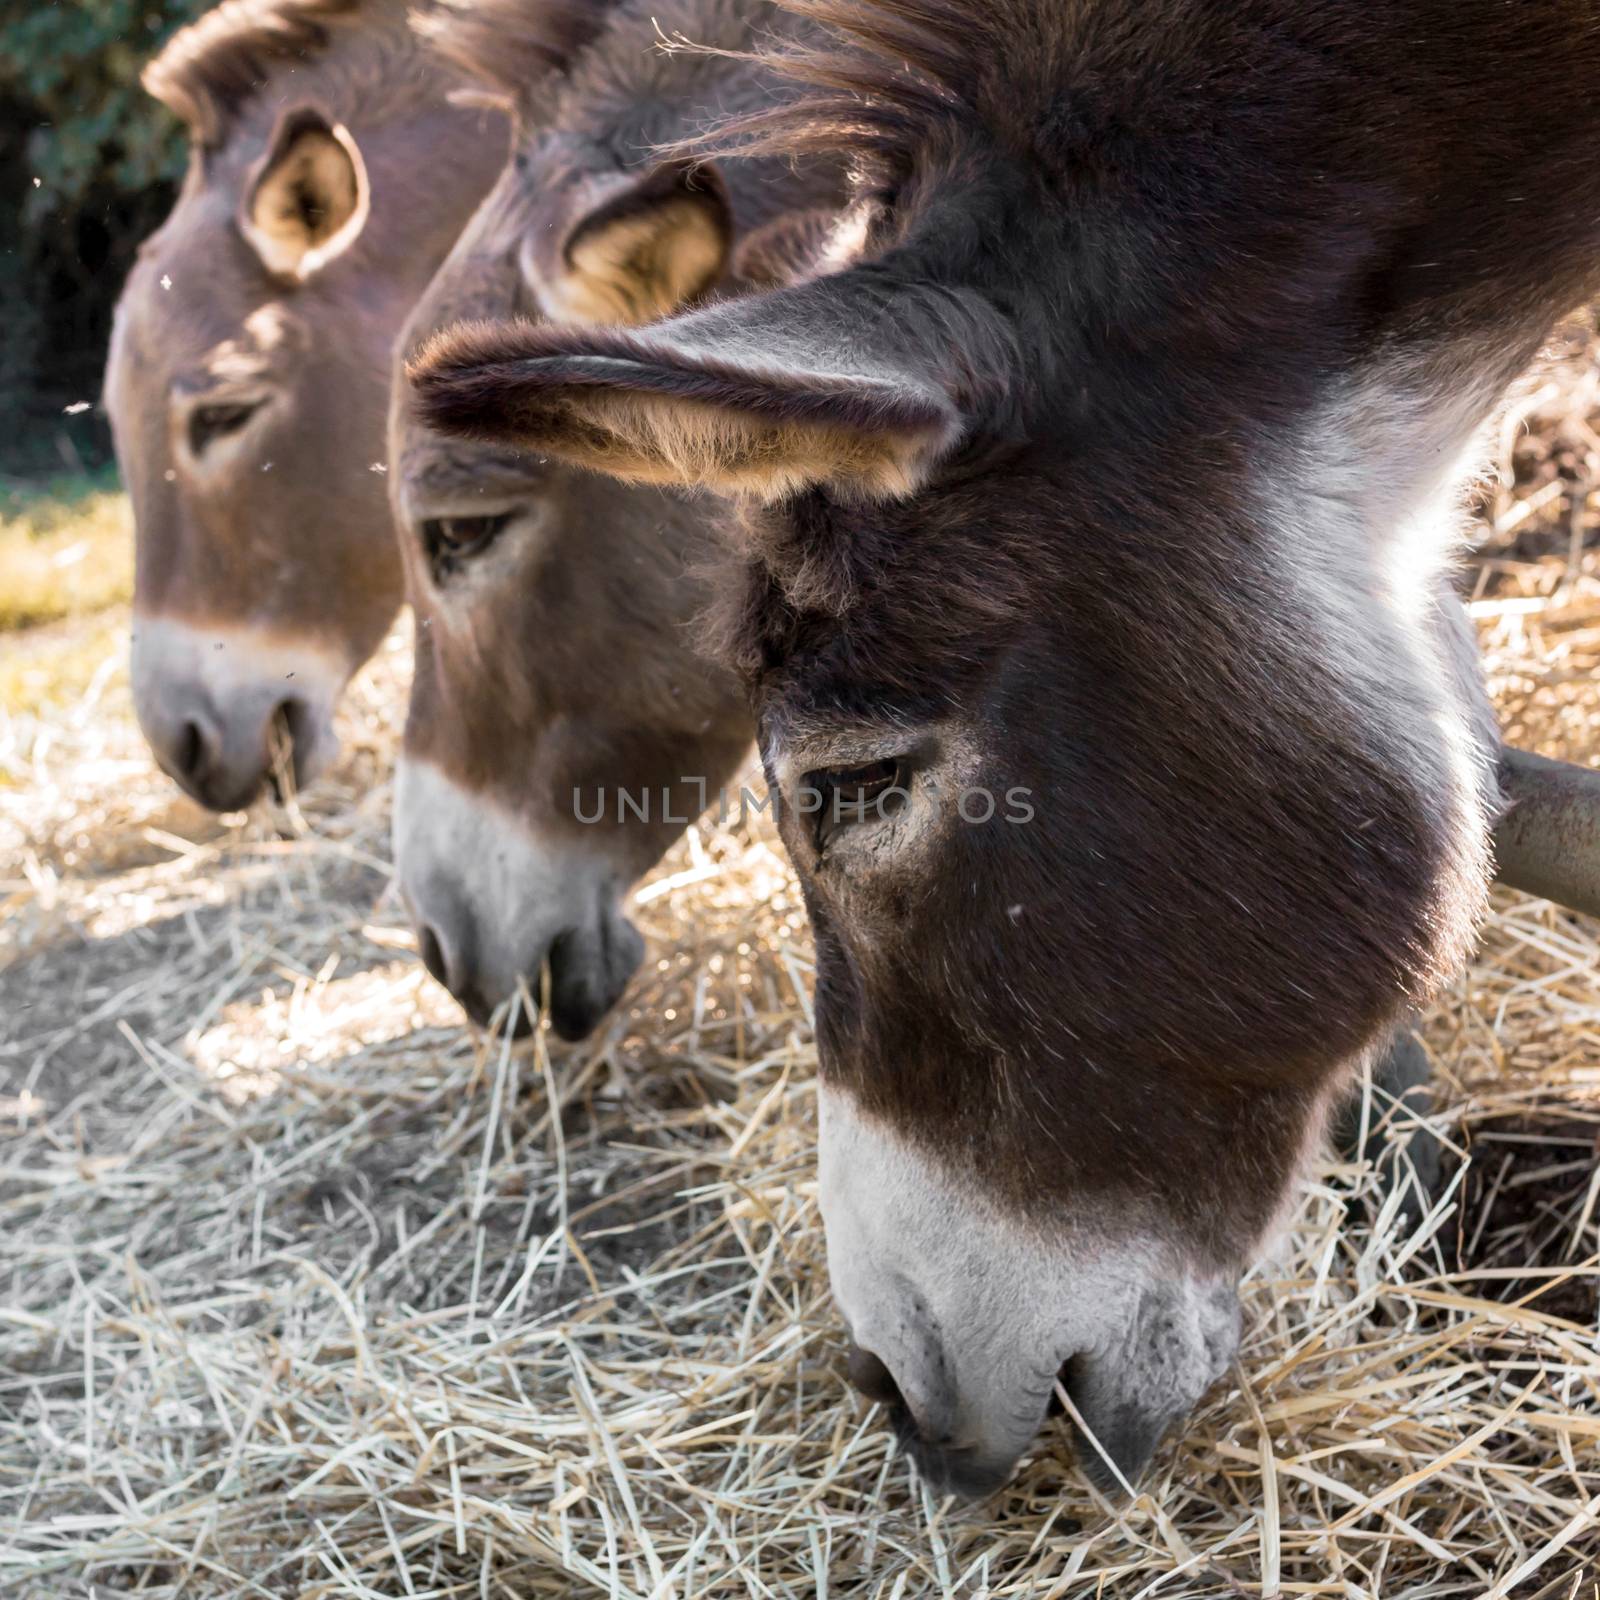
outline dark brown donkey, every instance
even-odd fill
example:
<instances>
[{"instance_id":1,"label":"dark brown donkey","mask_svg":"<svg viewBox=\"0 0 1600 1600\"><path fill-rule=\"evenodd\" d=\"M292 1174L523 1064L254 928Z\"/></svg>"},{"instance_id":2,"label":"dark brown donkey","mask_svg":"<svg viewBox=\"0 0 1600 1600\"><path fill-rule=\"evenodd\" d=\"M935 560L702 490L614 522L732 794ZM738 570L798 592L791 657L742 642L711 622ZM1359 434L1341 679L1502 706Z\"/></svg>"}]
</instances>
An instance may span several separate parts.
<instances>
[{"instance_id":1,"label":"dark brown donkey","mask_svg":"<svg viewBox=\"0 0 1600 1600\"><path fill-rule=\"evenodd\" d=\"M144 75L147 88L184 119L192 139L189 171L172 216L144 246L119 302L105 389L120 464L134 503L137 537L133 678L138 718L162 766L202 803L224 810L249 804L267 771L270 728L281 716L293 740L295 777L305 782L334 754L331 714L344 684L380 641L401 603L401 577L382 474L389 351L404 316L504 160L507 124L501 114L448 103L464 77L427 53L408 26L404 0L232 0L178 35Z\"/></svg>"},{"instance_id":2,"label":"dark brown donkey","mask_svg":"<svg viewBox=\"0 0 1600 1600\"><path fill-rule=\"evenodd\" d=\"M480 1022L550 963L552 1024L567 1038L587 1033L617 998L639 959L641 942L621 910L624 893L701 810L748 750L754 727L735 676L696 657L693 621L707 603L708 507L671 490L621 485L522 450L445 438L418 423L400 403L391 417L391 481L417 623L417 667L396 796L395 860L428 966ZM465 318L546 318L635 323L699 299L729 279L734 249L794 210L843 199L837 164L739 160L726 172L660 159L655 149L721 116L775 103L772 75L732 56L658 49L658 37L680 34L725 51L744 51L775 28L777 13L755 0L632 0L595 36L600 10L501 0L465 9L433 31L438 45L519 100L515 156L418 304L397 350L412 352L439 328ZM539 81L537 109L527 107L525 85L555 59L567 59L559 92Z\"/></svg>"},{"instance_id":3,"label":"dark brown donkey","mask_svg":"<svg viewBox=\"0 0 1600 1600\"><path fill-rule=\"evenodd\" d=\"M828 265L790 285L636 330L474 329L436 345L419 376L431 424L649 482L702 483L743 499L732 661L757 699L760 744L817 935L822 1200L834 1287L857 1344L857 1379L898 1407L914 1449L935 1476L973 1491L999 1481L1033 1437L1057 1378L1096 1441L1083 1463L1098 1478L1135 1477L1161 1435L1228 1366L1237 1338L1236 1278L1282 1210L1334 1097L1461 965L1485 906L1497 739L1447 570L1459 535L1458 482L1478 430L1555 315L1600 288L1600 11L1568 0L1324 0L791 0L838 35L789 67L812 95L729 136L762 149L848 151L862 171L860 199ZM1577 93L1549 95L1551 61Z\"/></svg>"}]
</instances>

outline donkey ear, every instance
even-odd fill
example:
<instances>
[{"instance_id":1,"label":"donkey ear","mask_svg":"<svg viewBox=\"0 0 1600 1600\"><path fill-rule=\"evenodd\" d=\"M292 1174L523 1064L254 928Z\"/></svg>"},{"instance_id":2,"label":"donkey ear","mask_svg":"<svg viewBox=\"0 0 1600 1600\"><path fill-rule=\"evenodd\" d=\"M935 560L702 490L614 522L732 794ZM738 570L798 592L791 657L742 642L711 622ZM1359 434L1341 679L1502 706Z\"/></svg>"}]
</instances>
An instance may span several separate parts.
<instances>
[{"instance_id":1,"label":"donkey ear","mask_svg":"<svg viewBox=\"0 0 1600 1600\"><path fill-rule=\"evenodd\" d=\"M370 191L364 160L350 132L312 107L299 107L281 113L266 152L247 181L239 217L240 231L275 277L304 281L345 251L363 231L370 208Z\"/></svg>"},{"instance_id":2,"label":"donkey ear","mask_svg":"<svg viewBox=\"0 0 1600 1600\"><path fill-rule=\"evenodd\" d=\"M611 175L579 181L569 195L562 223L532 238L523 253L523 268L545 315L555 322L641 324L677 312L706 294L723 275L732 246L732 217L726 189L715 168L703 164L669 161L642 175Z\"/></svg>"},{"instance_id":3,"label":"donkey ear","mask_svg":"<svg viewBox=\"0 0 1600 1600\"><path fill-rule=\"evenodd\" d=\"M779 291L729 301L639 330L520 324L470 326L446 332L425 348L411 372L421 416L439 430L524 445L625 479L697 485L769 500L822 484L854 499L909 495L976 422L999 414L1016 368L1015 339L994 308L958 290L890 289L882 277L850 271Z\"/></svg>"}]
</instances>

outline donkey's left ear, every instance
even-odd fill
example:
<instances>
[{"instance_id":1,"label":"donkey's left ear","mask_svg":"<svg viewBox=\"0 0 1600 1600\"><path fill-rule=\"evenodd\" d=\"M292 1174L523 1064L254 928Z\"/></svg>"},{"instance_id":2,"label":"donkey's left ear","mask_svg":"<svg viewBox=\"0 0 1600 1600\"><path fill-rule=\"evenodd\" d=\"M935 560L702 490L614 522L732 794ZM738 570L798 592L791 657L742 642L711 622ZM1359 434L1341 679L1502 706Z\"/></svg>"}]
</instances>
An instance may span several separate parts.
<instances>
[{"instance_id":1,"label":"donkey's left ear","mask_svg":"<svg viewBox=\"0 0 1600 1600\"><path fill-rule=\"evenodd\" d=\"M595 324L642 324L683 309L705 295L723 275L732 248L733 224L726 189L716 168L702 163L667 162L645 173L582 175L557 204L562 220L531 238L523 251L523 269L544 314L553 321Z\"/></svg>"},{"instance_id":2,"label":"donkey's left ear","mask_svg":"<svg viewBox=\"0 0 1600 1600\"><path fill-rule=\"evenodd\" d=\"M370 209L370 188L364 160L350 132L315 108L303 106L281 113L266 151L246 182L239 218L240 231L273 276L303 282L349 248L364 228Z\"/></svg>"},{"instance_id":3,"label":"donkey's left ear","mask_svg":"<svg viewBox=\"0 0 1600 1600\"><path fill-rule=\"evenodd\" d=\"M420 416L438 430L523 445L624 479L696 485L769 500L818 485L853 498L889 498L913 493L940 461L975 428L995 421L1007 426L1020 356L1011 326L991 304L964 291L920 285L891 286L880 273L854 268L793 287L727 301L641 329L490 323L448 330L425 348L410 370Z\"/></svg>"}]
</instances>

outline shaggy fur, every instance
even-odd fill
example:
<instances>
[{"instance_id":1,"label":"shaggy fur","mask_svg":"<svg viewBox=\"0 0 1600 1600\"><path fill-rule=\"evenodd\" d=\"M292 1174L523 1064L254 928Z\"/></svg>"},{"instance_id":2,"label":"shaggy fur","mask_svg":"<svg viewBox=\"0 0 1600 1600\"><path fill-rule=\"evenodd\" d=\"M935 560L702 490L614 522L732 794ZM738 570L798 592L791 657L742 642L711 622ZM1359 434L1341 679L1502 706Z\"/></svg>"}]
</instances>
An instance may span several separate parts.
<instances>
[{"instance_id":1,"label":"shaggy fur","mask_svg":"<svg viewBox=\"0 0 1600 1600\"><path fill-rule=\"evenodd\" d=\"M787 11L811 24L814 31L798 42L762 52L766 68L803 91L762 112L710 129L699 142L704 150L844 152L875 170L884 188L908 172L930 139L943 125L984 125L986 133L1011 127L1028 98L1016 79L1034 74L1046 81L1054 58L1047 42L1054 30L1025 14L1038 0L997 0L994 5L960 7L937 0L893 0L863 5L854 0L776 0Z\"/></svg>"},{"instance_id":2,"label":"shaggy fur","mask_svg":"<svg viewBox=\"0 0 1600 1600\"><path fill-rule=\"evenodd\" d=\"M548 75L564 73L587 46L601 35L620 0L442 0L417 15L413 24L434 50L477 80L497 90L515 103L534 93Z\"/></svg>"},{"instance_id":3,"label":"shaggy fur","mask_svg":"<svg viewBox=\"0 0 1600 1600\"><path fill-rule=\"evenodd\" d=\"M797 25L766 0L592 0L543 5L530 0L493 0L485 5L438 4L418 23L442 56L473 73L517 112L515 167L521 189L538 194L538 224L520 227L523 265L538 311L559 321L645 322L695 302L723 277L734 238L788 211L795 201L795 163L778 157L741 161L738 194L732 198L703 154L664 160L661 151L727 119L763 112L796 91L750 53L754 45L797 40ZM839 162L811 159L800 175L812 203L838 204L845 189Z\"/></svg>"},{"instance_id":4,"label":"shaggy fur","mask_svg":"<svg viewBox=\"0 0 1600 1600\"><path fill-rule=\"evenodd\" d=\"M753 288L771 288L785 283L798 281L814 272L824 258L841 220L835 210L819 208L786 218L780 218L745 241L738 251L735 270L739 280Z\"/></svg>"}]
</instances>

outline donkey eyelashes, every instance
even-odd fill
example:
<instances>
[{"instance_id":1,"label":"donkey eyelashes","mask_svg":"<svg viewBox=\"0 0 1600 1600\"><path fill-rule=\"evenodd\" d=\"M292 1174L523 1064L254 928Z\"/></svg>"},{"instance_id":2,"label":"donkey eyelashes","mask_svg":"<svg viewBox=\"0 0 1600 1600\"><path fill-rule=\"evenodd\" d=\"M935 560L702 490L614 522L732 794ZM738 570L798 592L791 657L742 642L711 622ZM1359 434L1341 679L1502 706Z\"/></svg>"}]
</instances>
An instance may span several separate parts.
<instances>
[{"instance_id":1,"label":"donkey eyelashes","mask_svg":"<svg viewBox=\"0 0 1600 1600\"><path fill-rule=\"evenodd\" d=\"M852 826L872 820L884 820L898 812L909 801L909 792L905 785L908 774L904 758L882 758L853 768L819 769L806 775L800 789L800 809L811 814L812 841L820 855L830 842Z\"/></svg>"},{"instance_id":2,"label":"donkey eyelashes","mask_svg":"<svg viewBox=\"0 0 1600 1600\"><path fill-rule=\"evenodd\" d=\"M265 400L254 399L237 401L199 404L192 409L187 420L186 436L189 452L198 461L212 443L240 433L264 406Z\"/></svg>"},{"instance_id":3,"label":"donkey eyelashes","mask_svg":"<svg viewBox=\"0 0 1600 1600\"><path fill-rule=\"evenodd\" d=\"M419 524L422 543L437 579L457 572L466 561L486 551L506 528L522 513L522 508L513 508L499 513L427 518Z\"/></svg>"}]
</instances>

